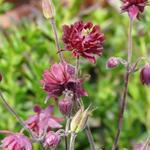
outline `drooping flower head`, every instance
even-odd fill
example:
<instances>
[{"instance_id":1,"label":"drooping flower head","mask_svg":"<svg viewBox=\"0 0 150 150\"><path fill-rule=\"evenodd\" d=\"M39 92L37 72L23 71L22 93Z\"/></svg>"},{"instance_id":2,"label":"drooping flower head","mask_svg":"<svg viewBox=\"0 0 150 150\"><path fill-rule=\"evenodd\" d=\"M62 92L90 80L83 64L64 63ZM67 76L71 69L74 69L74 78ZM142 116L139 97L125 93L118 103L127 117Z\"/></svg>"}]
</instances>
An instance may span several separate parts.
<instances>
[{"instance_id":1,"label":"drooping flower head","mask_svg":"<svg viewBox=\"0 0 150 150\"><path fill-rule=\"evenodd\" d=\"M48 132L45 138L44 143L44 147L48 147L54 150L55 148L56 150L56 148L60 142L61 138L61 137L56 131L56 133L52 131Z\"/></svg>"},{"instance_id":2,"label":"drooping flower head","mask_svg":"<svg viewBox=\"0 0 150 150\"><path fill-rule=\"evenodd\" d=\"M62 38L65 45L66 50L72 51L74 56L76 56L78 55L83 57L89 60L90 62L95 63L96 61L95 57L94 56L95 54L101 56L102 54L103 49L104 35L101 31L99 26L97 25L94 26L91 22L85 23L81 22L83 21L78 21L70 26L66 25L63 26L63 36Z\"/></svg>"},{"instance_id":3,"label":"drooping flower head","mask_svg":"<svg viewBox=\"0 0 150 150\"><path fill-rule=\"evenodd\" d=\"M25 136L20 133L10 133L6 135L8 136L4 138L1 142L2 144L0 146L2 149L15 150L32 150L32 145L30 140Z\"/></svg>"},{"instance_id":4,"label":"drooping flower head","mask_svg":"<svg viewBox=\"0 0 150 150\"><path fill-rule=\"evenodd\" d=\"M140 73L141 82L146 85L150 86L150 65L145 65L147 66L143 67Z\"/></svg>"},{"instance_id":5,"label":"drooping flower head","mask_svg":"<svg viewBox=\"0 0 150 150\"><path fill-rule=\"evenodd\" d=\"M53 64L50 69L45 71L43 75L43 81L42 79L41 83L45 92L48 94L49 98L52 97L57 98L62 95L63 91L68 90L72 91L75 94L79 97L81 96L85 96L86 94L86 93L82 87L82 84L80 79L76 79L75 76L75 68L71 65L66 63L66 62L62 62L64 63Z\"/></svg>"},{"instance_id":6,"label":"drooping flower head","mask_svg":"<svg viewBox=\"0 0 150 150\"><path fill-rule=\"evenodd\" d=\"M148 0L122 0L123 2L123 4L121 8L122 12L128 12L129 15L131 19L139 18L140 13L143 13L146 5L148 4Z\"/></svg>"},{"instance_id":7,"label":"drooping flower head","mask_svg":"<svg viewBox=\"0 0 150 150\"><path fill-rule=\"evenodd\" d=\"M37 137L42 137L47 132L51 129L56 128L61 128L60 122L63 120L61 118L57 118L52 115L53 110L53 106L49 105L46 109L42 109L38 106L36 106L34 107L34 111L36 114L32 116L31 115L27 121L25 121L25 122L29 128L34 132Z\"/></svg>"}]
</instances>

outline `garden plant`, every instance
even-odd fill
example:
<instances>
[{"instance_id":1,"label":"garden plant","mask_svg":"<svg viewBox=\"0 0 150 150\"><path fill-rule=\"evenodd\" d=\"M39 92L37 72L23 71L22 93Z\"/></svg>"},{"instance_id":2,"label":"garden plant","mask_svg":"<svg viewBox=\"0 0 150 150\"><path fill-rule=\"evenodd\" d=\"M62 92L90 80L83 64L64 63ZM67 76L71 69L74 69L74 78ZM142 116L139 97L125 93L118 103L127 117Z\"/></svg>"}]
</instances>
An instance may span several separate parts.
<instances>
[{"instance_id":1,"label":"garden plant","mask_svg":"<svg viewBox=\"0 0 150 150\"><path fill-rule=\"evenodd\" d=\"M101 60L105 51L104 44L108 42L104 32L99 25L95 25L91 20L86 22L79 20L70 25L62 25L62 41L60 42L59 39L58 30L56 24L56 16L60 14L55 11L55 7L52 0L41 0L41 4L44 16L49 22L51 24L52 32L55 38L55 48L53 48L57 54L59 61L49 65L49 69L45 69L39 82L41 87L41 91L47 95L41 107L40 104L35 104L33 109L34 113L25 120L22 119L11 106L5 98L2 91L0 91L0 97L3 104L8 111L15 117L22 127L19 132L15 132L6 130L0 130L0 134L5 136L1 141L0 147L3 149L14 150L32 150L36 142L40 146L39 149L45 150L50 149L54 150L58 148L61 143L63 145L61 149L68 150L74 150L76 146L76 141L81 132L85 132L89 144L88 149L94 150L101 149L105 149L102 147L97 147L89 125L89 118L94 118L94 113L99 107L92 104L92 102L88 102L88 106L84 104L83 98L90 96L86 89L84 86L88 78L94 79L96 77L92 76L84 75L82 69L82 60L85 59L87 64L96 64L99 56ZM129 24L128 35L128 40L126 43L128 46L127 55L127 59L120 57L112 56L106 61L106 65L100 67L106 67L108 72L121 66L124 68L124 76L123 80L124 86L121 93L120 103L118 107L119 112L118 117L118 123L113 136L113 144L109 146L113 150L119 149L118 145L120 137L123 131L122 127L124 122L124 114L127 108L126 105L128 101L128 93L129 85L133 81L129 78L137 72L140 72L140 76L141 86L150 86L150 60L146 57L138 57L133 62L132 56L134 55L133 42L133 38L132 38L134 23L138 21L139 25L142 21L142 14L144 14L145 9L149 4L148 0L122 0L121 13L128 13L128 20ZM146 150L150 149L149 145L150 139L150 135L141 143L137 143L133 146L133 150ZM74 64L70 63L70 60L66 59L65 55L66 53L74 60ZM54 110L55 109L59 110L63 117L59 117L55 115ZM0 75L0 79L1 83L5 79L5 75ZM49 101L53 101L54 104L48 105ZM59 44L63 42L63 47Z\"/></svg>"}]
</instances>

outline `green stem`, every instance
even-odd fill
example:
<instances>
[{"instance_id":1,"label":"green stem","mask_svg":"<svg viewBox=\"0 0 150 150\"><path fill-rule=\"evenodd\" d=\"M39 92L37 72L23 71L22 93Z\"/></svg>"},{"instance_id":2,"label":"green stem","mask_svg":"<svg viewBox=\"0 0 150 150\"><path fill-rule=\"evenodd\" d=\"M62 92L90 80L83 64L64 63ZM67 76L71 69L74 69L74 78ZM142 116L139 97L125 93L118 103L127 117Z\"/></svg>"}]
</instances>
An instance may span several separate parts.
<instances>
[{"instance_id":1,"label":"green stem","mask_svg":"<svg viewBox=\"0 0 150 150\"><path fill-rule=\"evenodd\" d=\"M76 134L75 133L71 133L70 143L70 147L69 150L74 150L74 146L76 137Z\"/></svg>"}]
</instances>

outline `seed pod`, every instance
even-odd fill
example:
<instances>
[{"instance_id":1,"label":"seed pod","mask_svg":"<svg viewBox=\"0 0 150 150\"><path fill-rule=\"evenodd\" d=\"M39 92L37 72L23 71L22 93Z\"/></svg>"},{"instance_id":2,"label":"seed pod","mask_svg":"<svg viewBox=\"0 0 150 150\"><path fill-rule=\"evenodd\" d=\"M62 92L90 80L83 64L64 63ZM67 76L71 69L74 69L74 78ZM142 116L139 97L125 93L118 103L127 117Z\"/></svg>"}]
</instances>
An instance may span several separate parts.
<instances>
[{"instance_id":1,"label":"seed pod","mask_svg":"<svg viewBox=\"0 0 150 150\"><path fill-rule=\"evenodd\" d=\"M88 120L88 118L91 112L89 110L90 107L89 107L82 113L82 117L79 124L78 125L77 129L74 131L77 133L82 131L85 127Z\"/></svg>"},{"instance_id":2,"label":"seed pod","mask_svg":"<svg viewBox=\"0 0 150 150\"><path fill-rule=\"evenodd\" d=\"M51 19L55 17L55 8L53 4L52 0L42 0L42 6L44 17L47 19Z\"/></svg>"},{"instance_id":3,"label":"seed pod","mask_svg":"<svg viewBox=\"0 0 150 150\"><path fill-rule=\"evenodd\" d=\"M74 132L75 132L75 131L77 128L79 124L82 117L83 109L82 108L78 110L78 111L73 118L71 122L71 126L70 124L71 128L71 131Z\"/></svg>"}]
</instances>

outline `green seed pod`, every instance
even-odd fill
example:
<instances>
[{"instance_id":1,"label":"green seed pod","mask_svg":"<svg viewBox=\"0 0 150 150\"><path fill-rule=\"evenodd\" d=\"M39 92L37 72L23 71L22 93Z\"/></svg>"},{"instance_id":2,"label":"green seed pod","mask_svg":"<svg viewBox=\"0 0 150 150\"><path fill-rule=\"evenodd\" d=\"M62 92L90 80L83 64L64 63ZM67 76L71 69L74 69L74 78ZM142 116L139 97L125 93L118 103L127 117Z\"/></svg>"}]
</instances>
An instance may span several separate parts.
<instances>
[{"instance_id":1,"label":"green seed pod","mask_svg":"<svg viewBox=\"0 0 150 150\"><path fill-rule=\"evenodd\" d=\"M89 114L90 116L91 111L89 111L89 107L90 108L89 106L82 114L82 117L79 124L78 125L78 126L75 131L77 133L82 131L85 127L88 120Z\"/></svg>"},{"instance_id":2,"label":"green seed pod","mask_svg":"<svg viewBox=\"0 0 150 150\"><path fill-rule=\"evenodd\" d=\"M71 122L70 128L71 126L71 132L75 132L75 131L77 128L79 124L82 117L83 109L82 108L78 110L78 111L73 118Z\"/></svg>"},{"instance_id":3,"label":"green seed pod","mask_svg":"<svg viewBox=\"0 0 150 150\"><path fill-rule=\"evenodd\" d=\"M51 19L55 17L55 10L54 6L52 2L52 0L42 0L42 6L44 17L47 19Z\"/></svg>"}]
</instances>

